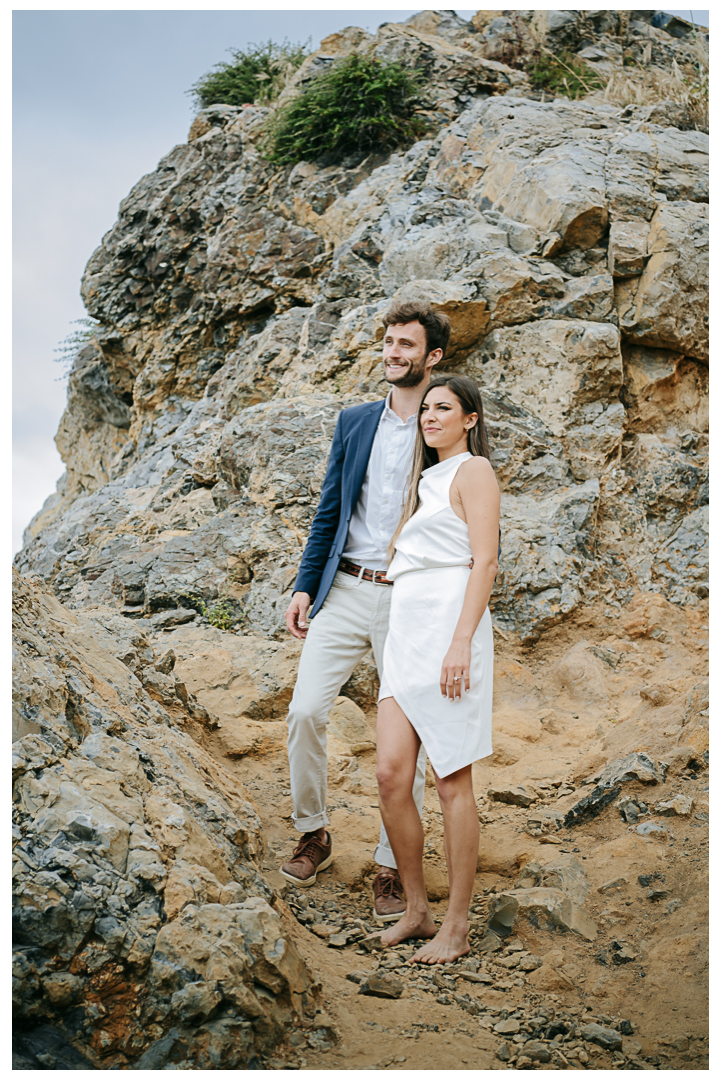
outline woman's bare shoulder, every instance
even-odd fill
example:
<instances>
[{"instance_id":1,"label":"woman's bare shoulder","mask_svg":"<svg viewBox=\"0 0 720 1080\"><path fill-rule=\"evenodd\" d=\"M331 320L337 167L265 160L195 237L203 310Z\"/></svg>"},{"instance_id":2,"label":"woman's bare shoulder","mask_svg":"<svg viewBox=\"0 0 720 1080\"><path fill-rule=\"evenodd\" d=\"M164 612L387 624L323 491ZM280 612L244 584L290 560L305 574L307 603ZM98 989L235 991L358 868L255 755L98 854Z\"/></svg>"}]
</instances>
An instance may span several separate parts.
<instances>
[{"instance_id":1,"label":"woman's bare shoulder","mask_svg":"<svg viewBox=\"0 0 720 1080\"><path fill-rule=\"evenodd\" d=\"M479 485L493 485L497 488L497 480L491 464L487 458L479 456L473 456L464 461L460 466L456 475L459 487L470 486L475 487Z\"/></svg>"}]
</instances>

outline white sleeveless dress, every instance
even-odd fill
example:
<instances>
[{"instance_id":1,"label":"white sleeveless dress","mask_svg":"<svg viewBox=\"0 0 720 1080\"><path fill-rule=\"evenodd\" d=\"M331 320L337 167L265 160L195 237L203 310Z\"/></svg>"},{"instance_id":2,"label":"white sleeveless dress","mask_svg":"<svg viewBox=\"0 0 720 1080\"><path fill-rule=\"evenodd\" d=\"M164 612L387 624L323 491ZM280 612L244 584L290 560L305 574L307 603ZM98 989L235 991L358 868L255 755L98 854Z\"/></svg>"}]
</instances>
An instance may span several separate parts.
<instances>
[{"instance_id":1,"label":"white sleeveless dress","mask_svg":"<svg viewBox=\"0 0 720 1080\"><path fill-rule=\"evenodd\" d=\"M440 689L441 668L461 612L470 571L471 550L467 525L453 512L448 493L459 466L472 455L466 451L423 471L419 487L420 506L401 531L387 576L393 580L389 628L384 650L383 675L378 699L393 697L415 729L438 776L442 778L492 753L493 637L490 610L486 608L471 642L470 691L454 702L442 696Z\"/></svg>"}]
</instances>

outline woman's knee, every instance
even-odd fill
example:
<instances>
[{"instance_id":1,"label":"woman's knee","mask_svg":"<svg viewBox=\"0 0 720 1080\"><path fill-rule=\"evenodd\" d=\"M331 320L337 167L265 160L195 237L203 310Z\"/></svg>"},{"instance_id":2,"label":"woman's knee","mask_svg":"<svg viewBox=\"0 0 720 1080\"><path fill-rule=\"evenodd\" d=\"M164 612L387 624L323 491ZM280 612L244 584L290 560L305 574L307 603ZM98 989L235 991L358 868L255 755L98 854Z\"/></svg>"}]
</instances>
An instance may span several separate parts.
<instances>
[{"instance_id":1,"label":"woman's knee","mask_svg":"<svg viewBox=\"0 0 720 1080\"><path fill-rule=\"evenodd\" d=\"M458 799L471 798L474 802L471 768L468 766L443 778L438 777L435 773L436 791L441 802L446 804Z\"/></svg>"},{"instance_id":2,"label":"woman's knee","mask_svg":"<svg viewBox=\"0 0 720 1080\"><path fill-rule=\"evenodd\" d=\"M395 798L407 792L412 798L412 777L405 776L405 770L400 767L399 763L391 761L378 762L376 769L376 777L379 793L384 799Z\"/></svg>"}]
</instances>

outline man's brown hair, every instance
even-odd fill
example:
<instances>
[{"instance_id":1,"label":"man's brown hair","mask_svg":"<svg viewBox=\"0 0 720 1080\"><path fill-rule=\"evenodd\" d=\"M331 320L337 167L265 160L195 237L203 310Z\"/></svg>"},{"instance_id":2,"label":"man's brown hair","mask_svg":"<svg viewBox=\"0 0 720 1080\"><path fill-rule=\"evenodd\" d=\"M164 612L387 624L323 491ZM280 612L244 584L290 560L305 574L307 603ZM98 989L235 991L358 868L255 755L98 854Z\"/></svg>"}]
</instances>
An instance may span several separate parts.
<instances>
[{"instance_id":1,"label":"man's brown hair","mask_svg":"<svg viewBox=\"0 0 720 1080\"><path fill-rule=\"evenodd\" d=\"M386 330L391 325L404 325L417 320L425 329L426 339L426 356L431 352L440 348L445 354L452 327L449 318L444 314L436 311L429 302L422 300L416 300L407 302L392 304L383 317L382 321Z\"/></svg>"}]
</instances>

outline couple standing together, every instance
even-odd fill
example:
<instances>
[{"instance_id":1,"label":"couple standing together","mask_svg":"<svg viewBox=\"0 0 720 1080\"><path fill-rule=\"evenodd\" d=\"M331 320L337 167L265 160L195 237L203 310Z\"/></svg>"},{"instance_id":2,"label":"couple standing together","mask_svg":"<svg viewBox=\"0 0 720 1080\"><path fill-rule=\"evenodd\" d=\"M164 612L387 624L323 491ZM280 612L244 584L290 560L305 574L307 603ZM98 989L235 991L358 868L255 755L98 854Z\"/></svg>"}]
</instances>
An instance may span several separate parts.
<instances>
[{"instance_id":1,"label":"couple standing together","mask_svg":"<svg viewBox=\"0 0 720 1080\"><path fill-rule=\"evenodd\" d=\"M447 375L431 381L432 371L446 350L451 328L448 318L423 301L393 305L384 316L383 365L390 392L385 400L353 407L339 413L320 499L286 616L289 633L305 641L288 719L288 745L295 828L304 835L280 873L298 887L309 886L332 860L332 840L328 831L326 730L329 711L356 664L372 648L381 681L377 725L377 781L383 826L374 855L380 869L373 882L375 918L389 924L380 937L387 946L412 938L430 939L412 959L429 963L446 963L468 952L468 912L478 857L479 826L472 784L472 762L491 753L493 642L488 602L497 570L500 494L489 459L480 393L472 380ZM420 816L424 794L426 753L433 769L444 820L444 844L450 885L449 906L438 931L427 900L422 867L423 833Z\"/></svg>"}]
</instances>

